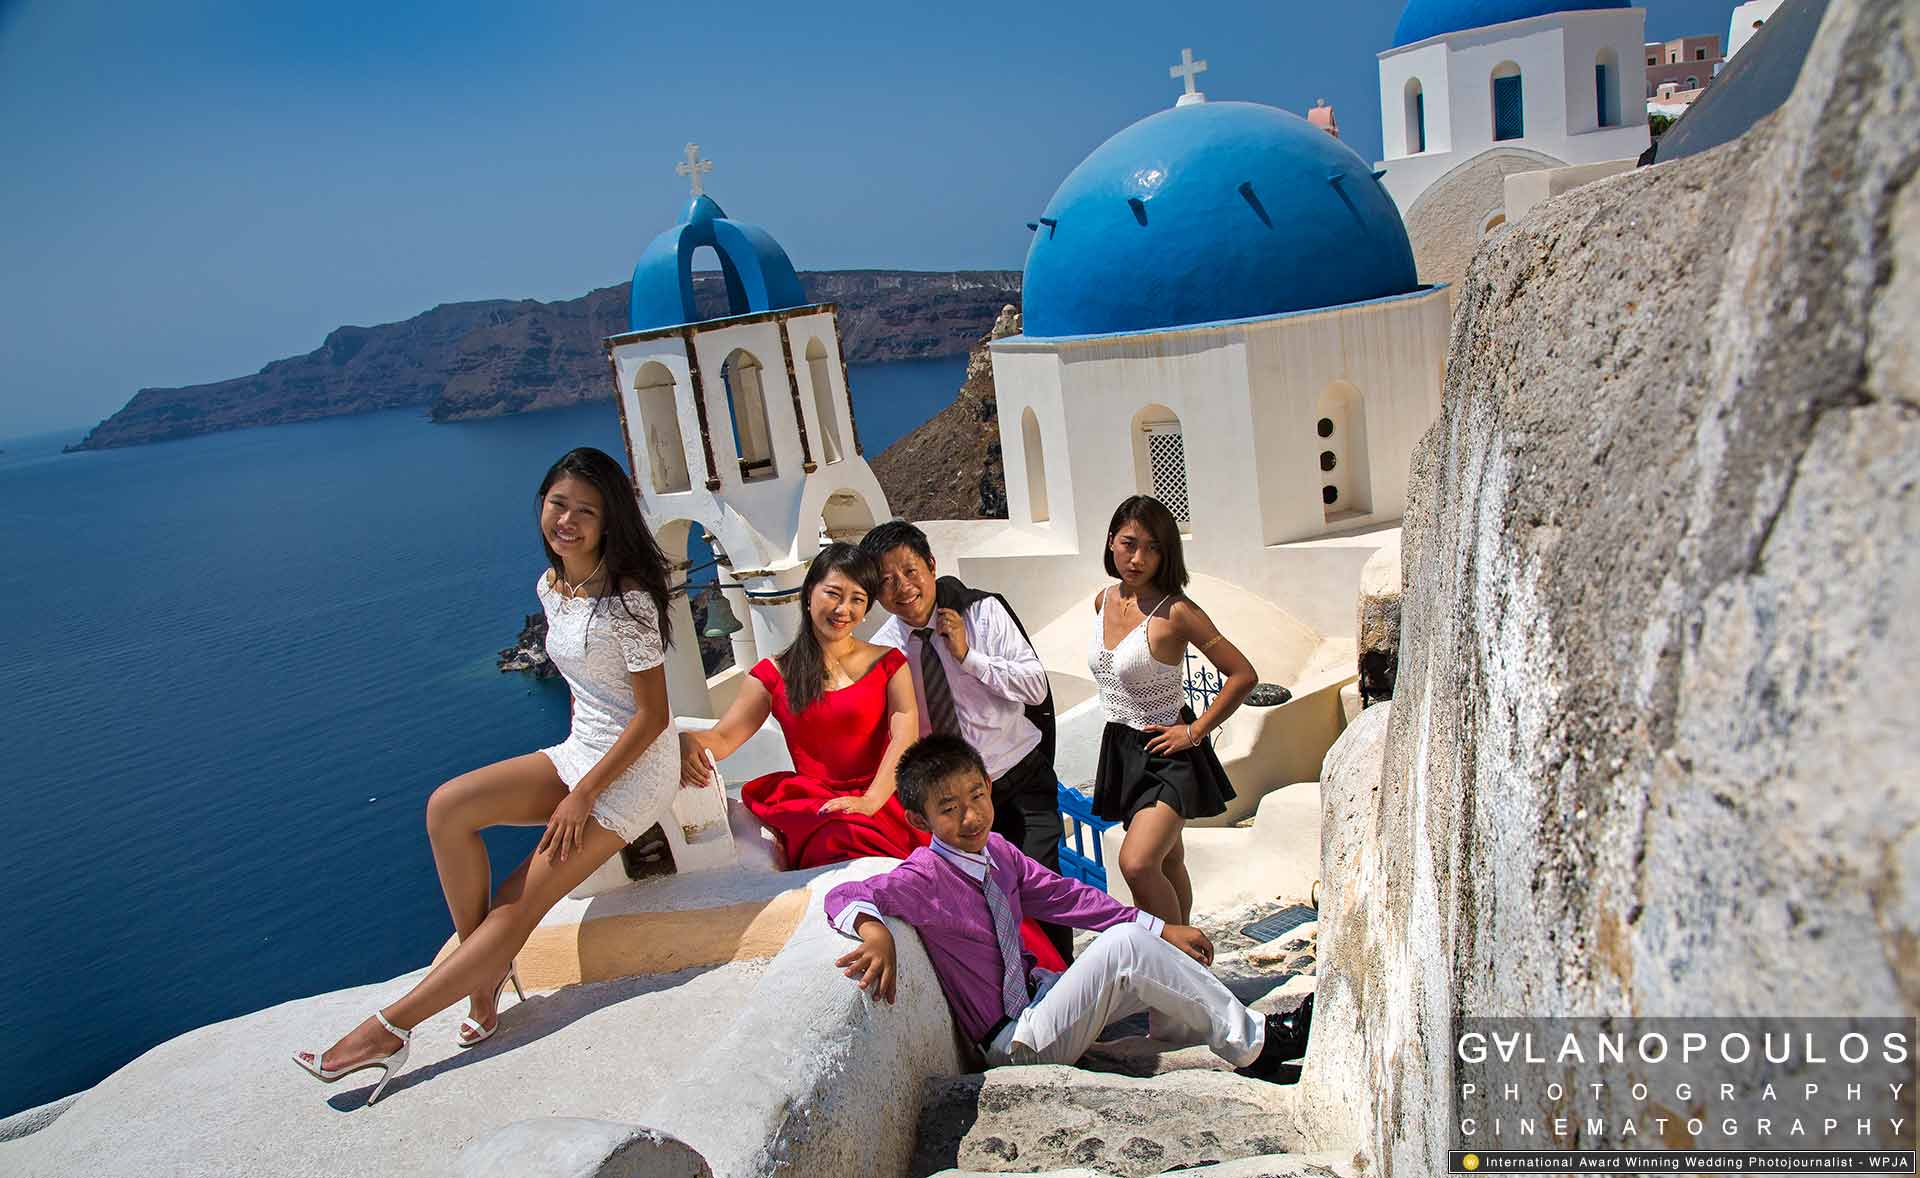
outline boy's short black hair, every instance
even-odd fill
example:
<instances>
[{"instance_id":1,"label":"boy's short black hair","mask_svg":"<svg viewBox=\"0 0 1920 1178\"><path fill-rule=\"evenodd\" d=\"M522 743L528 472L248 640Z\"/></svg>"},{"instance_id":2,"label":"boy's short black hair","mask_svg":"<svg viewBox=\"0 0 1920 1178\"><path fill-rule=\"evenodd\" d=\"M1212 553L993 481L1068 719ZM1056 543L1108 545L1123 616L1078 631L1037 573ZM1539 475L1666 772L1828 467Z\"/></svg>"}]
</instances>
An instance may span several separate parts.
<instances>
[{"instance_id":1,"label":"boy's short black hair","mask_svg":"<svg viewBox=\"0 0 1920 1178\"><path fill-rule=\"evenodd\" d=\"M913 524L903 519L895 519L872 528L860 542L861 549L878 562L896 548L906 546L931 567L934 559L926 533Z\"/></svg>"},{"instance_id":2,"label":"boy's short black hair","mask_svg":"<svg viewBox=\"0 0 1920 1178\"><path fill-rule=\"evenodd\" d=\"M919 739L903 753L896 767L896 795L904 809L924 815L927 799L936 786L952 777L971 771L985 781L991 781L981 756L965 739L954 735L937 733Z\"/></svg>"}]
</instances>

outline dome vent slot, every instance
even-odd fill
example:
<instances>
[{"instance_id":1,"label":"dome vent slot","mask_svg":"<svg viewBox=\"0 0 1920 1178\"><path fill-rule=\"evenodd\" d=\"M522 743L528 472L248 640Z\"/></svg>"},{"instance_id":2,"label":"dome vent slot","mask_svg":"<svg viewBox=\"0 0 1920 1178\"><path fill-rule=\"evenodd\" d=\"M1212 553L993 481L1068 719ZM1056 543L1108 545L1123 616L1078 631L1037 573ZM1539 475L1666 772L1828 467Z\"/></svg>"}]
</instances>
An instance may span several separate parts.
<instances>
[{"instance_id":1,"label":"dome vent slot","mask_svg":"<svg viewBox=\"0 0 1920 1178\"><path fill-rule=\"evenodd\" d=\"M1266 227L1271 228L1273 223L1271 219L1255 192L1251 181L1244 181L1238 187L1238 191Z\"/></svg>"}]
</instances>

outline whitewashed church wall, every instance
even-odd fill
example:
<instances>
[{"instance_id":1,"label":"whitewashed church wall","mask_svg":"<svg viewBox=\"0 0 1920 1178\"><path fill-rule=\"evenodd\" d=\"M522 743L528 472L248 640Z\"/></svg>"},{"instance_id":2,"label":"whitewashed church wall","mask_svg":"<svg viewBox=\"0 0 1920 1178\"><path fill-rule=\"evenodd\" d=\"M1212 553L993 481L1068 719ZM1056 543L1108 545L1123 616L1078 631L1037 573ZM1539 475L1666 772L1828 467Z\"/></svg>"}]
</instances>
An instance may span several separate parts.
<instances>
[{"instance_id":1,"label":"whitewashed church wall","mask_svg":"<svg viewBox=\"0 0 1920 1178\"><path fill-rule=\"evenodd\" d=\"M1423 91L1426 128L1426 154L1442 155L1452 150L1452 130L1447 118L1450 107L1449 53L1444 42L1435 42L1381 57L1379 67L1383 138L1383 158L1388 161L1409 158L1405 98L1406 83L1417 78Z\"/></svg>"},{"instance_id":2,"label":"whitewashed church wall","mask_svg":"<svg viewBox=\"0 0 1920 1178\"><path fill-rule=\"evenodd\" d=\"M632 474L645 502L656 505L658 510L669 513L679 510L692 510L696 491L704 491L706 465L701 450L698 420L691 393L691 374L680 339L670 337L622 345L613 350L614 378L625 418L626 440L633 468ZM653 362L662 365L673 378L675 415L687 474L687 491L666 494L655 492L654 463L648 432L648 418L636 387L642 369Z\"/></svg>"},{"instance_id":3,"label":"whitewashed church wall","mask_svg":"<svg viewBox=\"0 0 1920 1178\"><path fill-rule=\"evenodd\" d=\"M1075 507L1082 551L1103 552L1106 526L1118 502L1134 493L1152 493L1141 483L1133 458L1136 414L1150 405L1162 405L1178 417L1182 434L1191 525L1187 552L1190 565L1225 546L1258 542L1258 505L1254 471L1256 462L1247 397L1243 335L1238 329L1142 334L1068 345L1061 368L1063 403L1071 448Z\"/></svg>"},{"instance_id":4,"label":"whitewashed church wall","mask_svg":"<svg viewBox=\"0 0 1920 1178\"><path fill-rule=\"evenodd\" d=\"M1643 12L1642 8L1555 14L1453 34L1429 44L1381 57L1383 153L1387 174L1381 181L1405 217L1423 192L1456 168L1491 149L1520 147L1571 164L1635 157L1648 146L1644 106L1637 96L1644 92ZM1428 153L1396 158L1405 131L1399 89L1415 73L1414 60L1435 51L1444 52L1447 95L1443 102L1427 87ZM1508 60L1519 66L1522 78L1524 134L1520 139L1493 140L1491 70ZM1621 125L1602 129L1596 123L1593 68L1601 48L1612 48L1620 63Z\"/></svg>"},{"instance_id":5,"label":"whitewashed church wall","mask_svg":"<svg viewBox=\"0 0 1920 1178\"><path fill-rule=\"evenodd\" d=\"M1258 534L1264 544L1279 544L1398 517L1404 512L1409 460L1427 426L1437 417L1450 319L1445 291L1437 289L1413 297L1278 320L1248 331L1248 357L1262 509ZM1335 382L1346 382L1357 391L1364 420L1364 461L1366 513L1327 524L1319 456L1325 445L1316 432L1320 399ZM1360 466L1361 454L1347 450L1342 460Z\"/></svg>"},{"instance_id":6,"label":"whitewashed church wall","mask_svg":"<svg viewBox=\"0 0 1920 1178\"><path fill-rule=\"evenodd\" d=\"M1452 38L1449 70L1452 83L1450 118L1454 150L1471 155L1497 145L1493 135L1492 72L1500 64L1511 61L1522 71L1523 135L1520 139L1497 141L1505 145L1523 144L1548 154L1559 155L1556 147L1567 138L1565 55L1560 17L1545 25L1531 21L1496 27L1508 30L1498 37L1478 30ZM1516 26L1529 27L1530 32L1516 33Z\"/></svg>"},{"instance_id":7,"label":"whitewashed church wall","mask_svg":"<svg viewBox=\"0 0 1920 1178\"><path fill-rule=\"evenodd\" d=\"M1045 530L1072 537L1079 514L1074 499L1076 481L1070 462L1070 435L1062 402L1060 357L1054 350L993 350L992 357L1010 523L1025 530ZM1039 427L1046 480L1049 519L1045 523L1033 524L1025 452L1015 441L1021 438L1023 413L1031 407Z\"/></svg>"},{"instance_id":8,"label":"whitewashed church wall","mask_svg":"<svg viewBox=\"0 0 1920 1178\"><path fill-rule=\"evenodd\" d=\"M1385 175L1380 181L1404 219L1422 194L1437 181L1461 163L1466 157L1459 153L1430 151L1424 154L1384 162ZM1430 126L1435 116L1429 111Z\"/></svg>"},{"instance_id":9,"label":"whitewashed church wall","mask_svg":"<svg viewBox=\"0 0 1920 1178\"><path fill-rule=\"evenodd\" d=\"M1631 8L1568 13L1565 18L1564 41L1565 106L1568 134L1576 139L1593 132L1603 132L1645 124L1644 8ZM1597 121L1595 67L1602 50L1611 50L1618 64L1619 127L1602 129Z\"/></svg>"},{"instance_id":10,"label":"whitewashed church wall","mask_svg":"<svg viewBox=\"0 0 1920 1178\"><path fill-rule=\"evenodd\" d=\"M1351 379L1351 363L1339 350L1339 335L1332 322L1338 311L1278 322L1270 327L1250 331L1247 349L1252 430L1259 462L1252 472L1258 486L1260 514L1250 538L1263 546L1306 538L1325 531L1317 456L1321 448L1314 431L1316 402L1322 389L1335 379Z\"/></svg>"},{"instance_id":11,"label":"whitewashed church wall","mask_svg":"<svg viewBox=\"0 0 1920 1178\"><path fill-rule=\"evenodd\" d=\"M818 418L818 406L823 399L834 415L833 425L842 458L852 457L854 452L852 424L848 404L849 390L844 387L844 375L832 313L822 313L786 320L786 328L793 358L795 379L800 388L809 441L814 461L823 466L827 464L828 456L822 424ZM806 357L810 344L817 341L825 353L823 368L830 385L825 398L818 398L814 387L813 370Z\"/></svg>"}]
</instances>

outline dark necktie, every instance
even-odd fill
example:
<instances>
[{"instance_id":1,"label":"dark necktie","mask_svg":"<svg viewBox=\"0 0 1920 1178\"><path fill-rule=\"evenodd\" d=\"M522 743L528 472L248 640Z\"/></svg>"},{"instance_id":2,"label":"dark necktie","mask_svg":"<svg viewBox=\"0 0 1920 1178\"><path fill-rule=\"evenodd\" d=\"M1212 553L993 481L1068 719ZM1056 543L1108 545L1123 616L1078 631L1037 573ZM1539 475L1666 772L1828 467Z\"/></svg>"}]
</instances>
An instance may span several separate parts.
<instances>
[{"instance_id":1,"label":"dark necktie","mask_svg":"<svg viewBox=\"0 0 1920 1178\"><path fill-rule=\"evenodd\" d=\"M926 708L931 732L959 735L960 730L951 690L935 644L939 640L931 628L914 629L913 633L921 642L920 661Z\"/></svg>"}]
</instances>

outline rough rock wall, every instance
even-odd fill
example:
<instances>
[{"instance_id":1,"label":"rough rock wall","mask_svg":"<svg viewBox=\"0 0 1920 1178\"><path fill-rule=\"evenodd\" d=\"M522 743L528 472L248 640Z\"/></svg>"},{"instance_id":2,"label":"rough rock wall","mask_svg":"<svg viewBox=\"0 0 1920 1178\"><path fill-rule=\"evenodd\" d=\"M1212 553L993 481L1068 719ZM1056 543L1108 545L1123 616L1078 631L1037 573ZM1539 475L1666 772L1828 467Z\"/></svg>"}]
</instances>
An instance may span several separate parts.
<instances>
[{"instance_id":1,"label":"rough rock wall","mask_svg":"<svg viewBox=\"0 0 1920 1178\"><path fill-rule=\"evenodd\" d=\"M1326 820L1362 823L1366 838L1333 905L1323 991L1347 991L1360 1047L1350 1079L1379 1170L1409 1176L1439 1171L1449 1139L1450 1022L1457 1014L1910 1014L1920 1007L1920 735L1909 715L1920 686L1920 343L1920 85L1920 10L1901 0L1834 0L1792 101L1741 140L1699 156L1597 182L1544 205L1481 248L1460 291L1443 412L1417 454L1406 523L1401 668L1379 786Z\"/></svg>"},{"instance_id":2,"label":"rough rock wall","mask_svg":"<svg viewBox=\"0 0 1920 1178\"><path fill-rule=\"evenodd\" d=\"M1484 234L1483 225L1504 208L1506 175L1563 166L1564 161L1530 149L1498 147L1483 152L1439 178L1414 202L1405 219L1420 282L1430 284L1457 283L1467 269Z\"/></svg>"}]
</instances>

